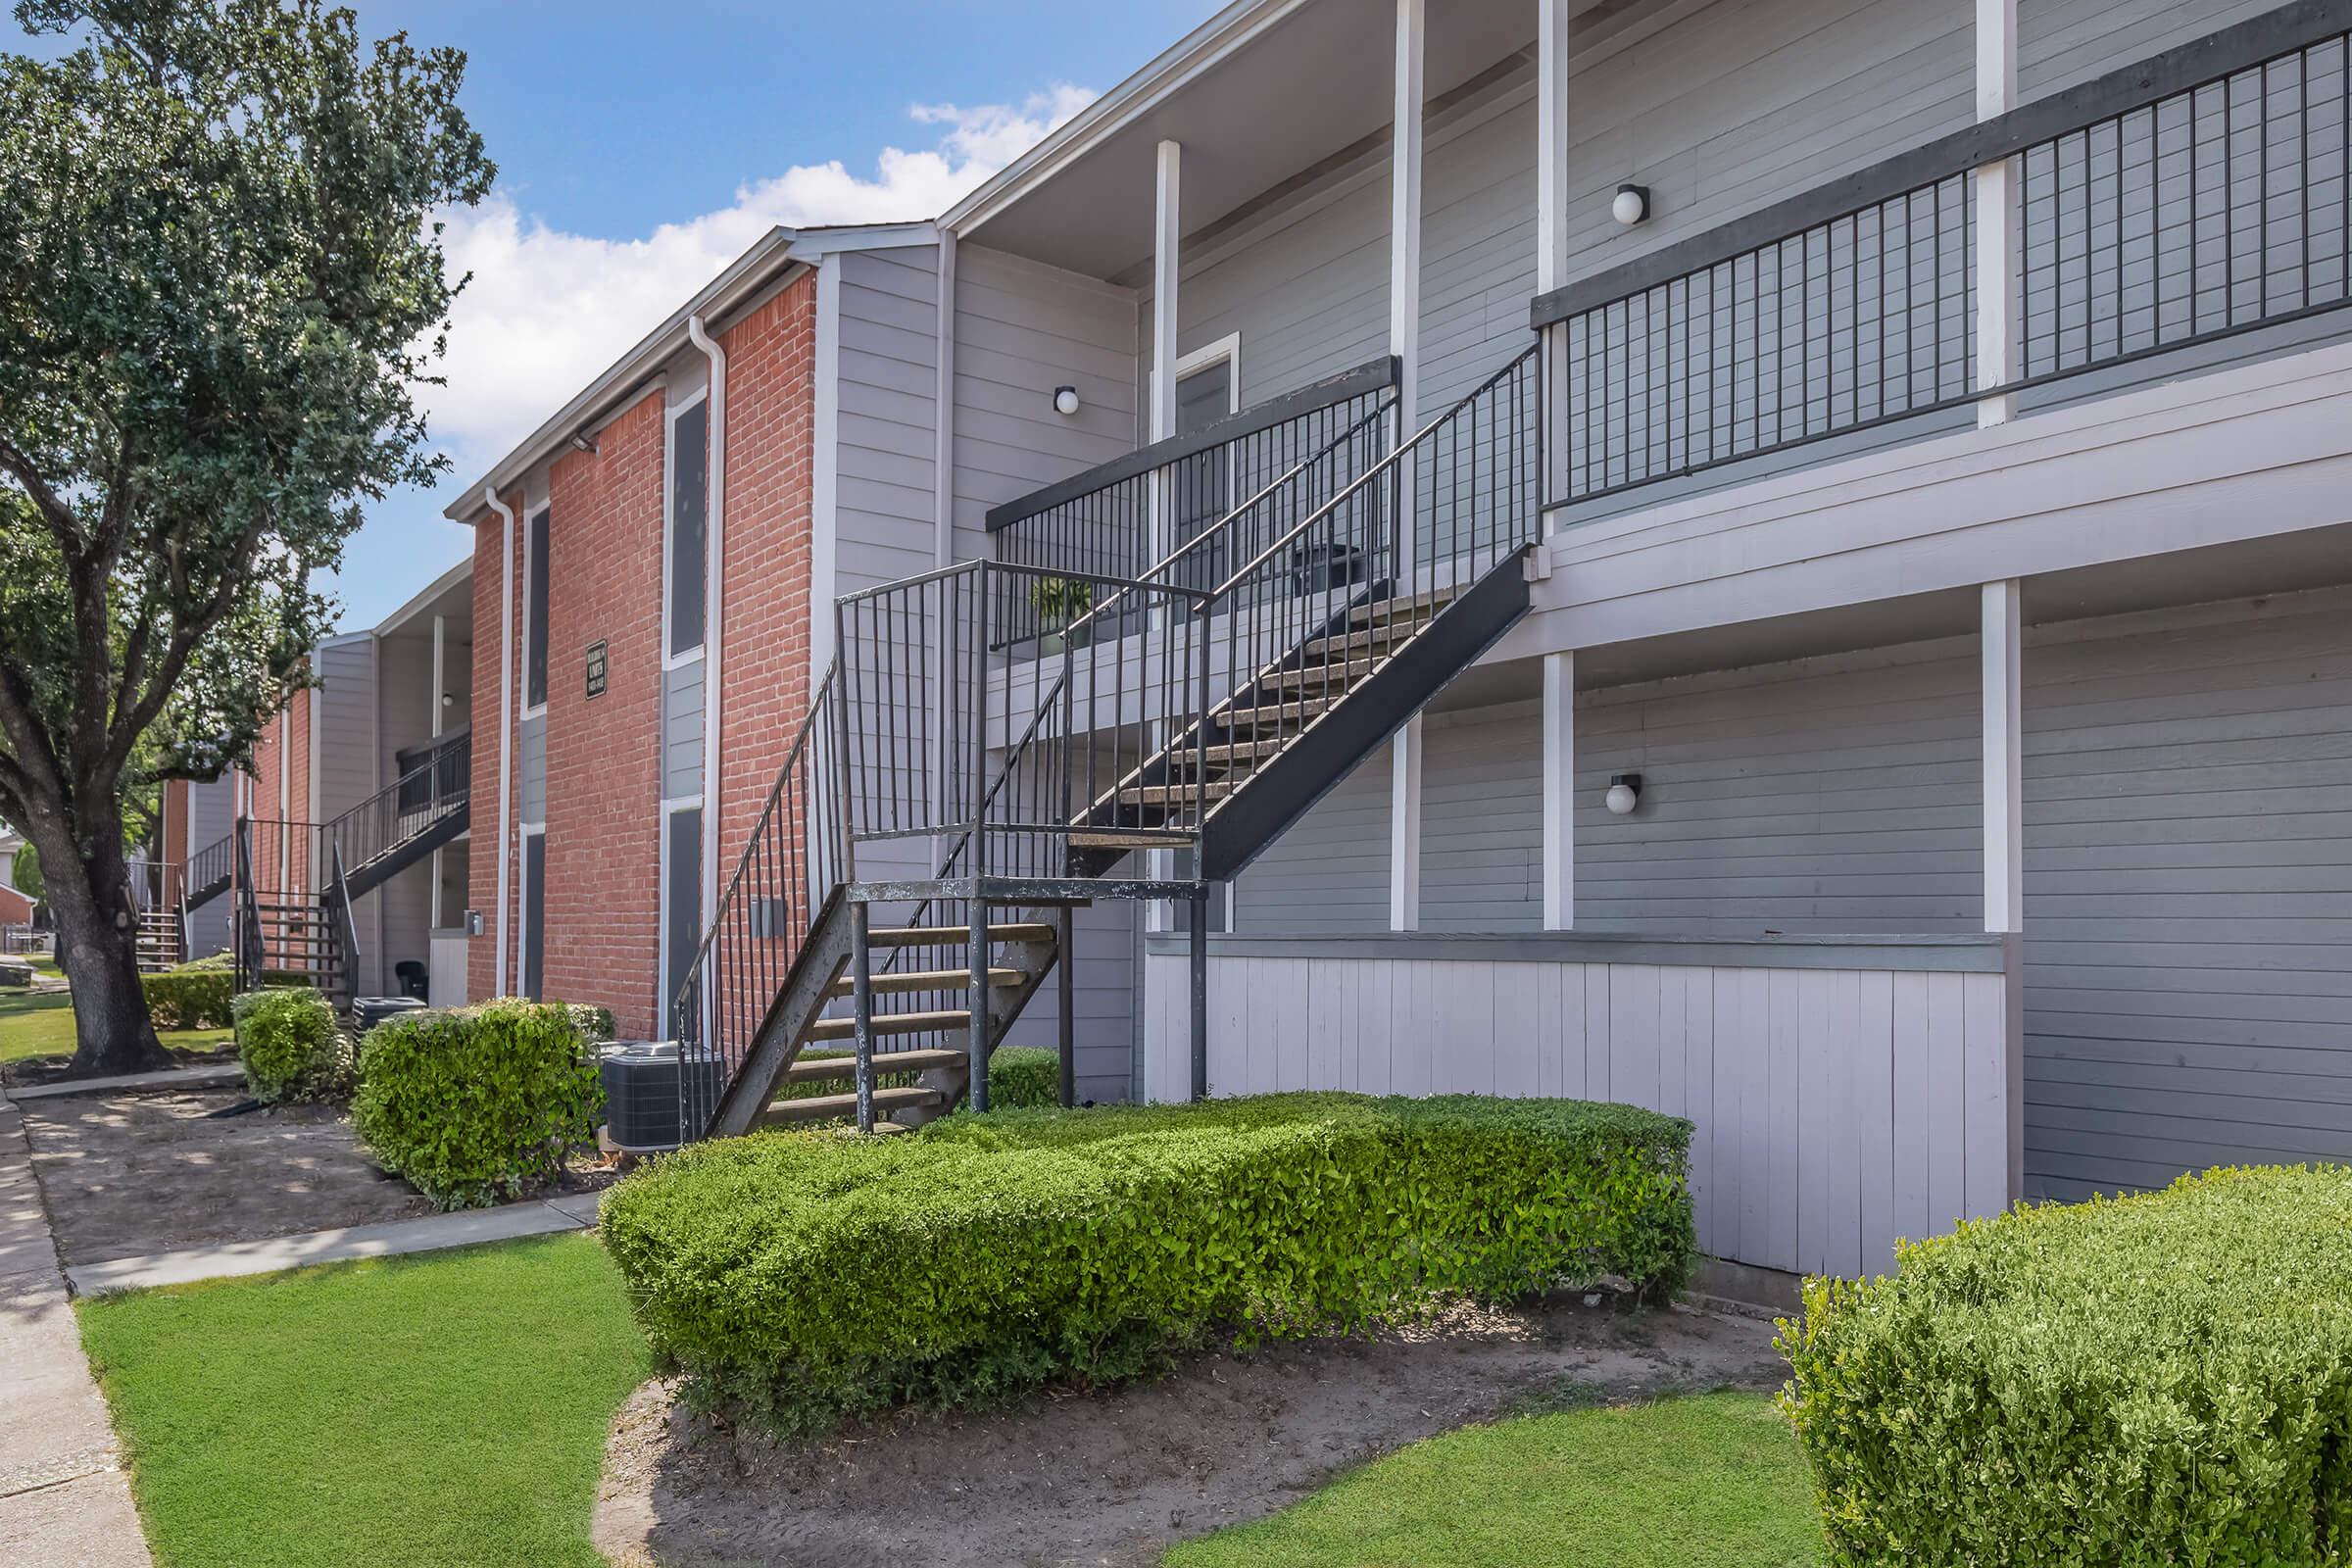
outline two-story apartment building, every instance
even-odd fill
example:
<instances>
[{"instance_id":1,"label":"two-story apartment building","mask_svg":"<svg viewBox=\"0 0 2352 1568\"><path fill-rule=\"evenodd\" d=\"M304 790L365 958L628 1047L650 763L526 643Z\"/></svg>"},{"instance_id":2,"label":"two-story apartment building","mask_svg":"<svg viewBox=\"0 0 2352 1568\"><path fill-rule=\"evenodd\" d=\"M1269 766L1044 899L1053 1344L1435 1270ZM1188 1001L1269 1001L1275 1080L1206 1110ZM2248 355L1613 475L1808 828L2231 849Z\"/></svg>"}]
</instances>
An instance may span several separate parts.
<instances>
[{"instance_id":1,"label":"two-story apartment building","mask_svg":"<svg viewBox=\"0 0 2352 1568\"><path fill-rule=\"evenodd\" d=\"M2352 1153L2352 200L2350 13L2339 3L1544 0L1239 0L931 224L770 238L451 510L480 527L474 624L506 652L476 661L475 796L505 792L495 855L473 857L476 990L614 984L712 1064L687 1108L717 1133L756 1124L786 1076L843 1076L863 1121L918 1121L965 1093L972 1051L1020 1032L1065 1043L1078 1094L1157 1098L1293 1087L1592 1095L1690 1116L1703 1243L1721 1257L1779 1271L1876 1268L1891 1243L2025 1198L2148 1185L2210 1163ZM785 434L754 429L749 368L776 312L795 318ZM909 1088L799 1059L827 1041L908 1052ZM756 501L741 475L804 453L805 488Z\"/></svg>"}]
</instances>

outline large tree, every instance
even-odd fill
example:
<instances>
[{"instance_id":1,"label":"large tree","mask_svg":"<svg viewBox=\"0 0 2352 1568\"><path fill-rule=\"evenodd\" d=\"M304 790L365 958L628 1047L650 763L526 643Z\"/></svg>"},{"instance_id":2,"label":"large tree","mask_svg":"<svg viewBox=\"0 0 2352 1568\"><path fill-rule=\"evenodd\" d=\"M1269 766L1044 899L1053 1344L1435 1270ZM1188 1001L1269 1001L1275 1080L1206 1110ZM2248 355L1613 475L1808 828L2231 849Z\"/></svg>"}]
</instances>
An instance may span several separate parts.
<instances>
[{"instance_id":1,"label":"large tree","mask_svg":"<svg viewBox=\"0 0 2352 1568\"><path fill-rule=\"evenodd\" d=\"M205 777L241 759L332 616L312 576L336 565L365 501L438 473L415 395L433 375L452 298L435 212L481 199L495 172L456 101L464 56L394 38L363 45L351 13L309 0L18 0L19 24L57 43L44 57L0 56L0 812L37 846L78 1020L75 1071L122 1071L164 1061L137 982L123 846L125 794L160 776Z\"/></svg>"}]
</instances>

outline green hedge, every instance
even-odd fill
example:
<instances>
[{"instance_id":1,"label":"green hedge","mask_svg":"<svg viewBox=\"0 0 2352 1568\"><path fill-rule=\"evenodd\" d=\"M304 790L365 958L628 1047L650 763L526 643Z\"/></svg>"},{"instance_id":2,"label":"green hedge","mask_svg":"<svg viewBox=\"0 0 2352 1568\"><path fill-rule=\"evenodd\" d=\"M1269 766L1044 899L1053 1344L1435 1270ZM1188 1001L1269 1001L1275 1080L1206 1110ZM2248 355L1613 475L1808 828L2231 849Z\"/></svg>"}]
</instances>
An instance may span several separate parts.
<instances>
[{"instance_id":1,"label":"green hedge","mask_svg":"<svg viewBox=\"0 0 2352 1568\"><path fill-rule=\"evenodd\" d=\"M988 1088L990 1106L995 1109L1043 1108L1059 1104L1059 1059L1054 1050L1031 1047L1005 1047L993 1052L989 1059Z\"/></svg>"},{"instance_id":2,"label":"green hedge","mask_svg":"<svg viewBox=\"0 0 2352 1568\"><path fill-rule=\"evenodd\" d=\"M1685 1170L1689 1123L1625 1106L1560 1101L1374 1100L1339 1095L1291 1095L1183 1106L1014 1111L949 1118L912 1135L861 1139L814 1129L694 1145L624 1181L607 1200L601 1227L656 1345L689 1372L696 1396L790 1431L903 1402L958 1404L1070 1374L1105 1382L1146 1372L1172 1350L1228 1334L1292 1336L1413 1317L1449 1293L1499 1298L1614 1274L1660 1293L1680 1287L1694 1260L1693 1227Z\"/></svg>"},{"instance_id":3,"label":"green hedge","mask_svg":"<svg viewBox=\"0 0 2352 1568\"><path fill-rule=\"evenodd\" d=\"M140 982L152 1023L160 1030L231 1028L236 980L230 967L201 961L170 970L141 975Z\"/></svg>"},{"instance_id":4,"label":"green hedge","mask_svg":"<svg viewBox=\"0 0 2352 1568\"><path fill-rule=\"evenodd\" d=\"M231 1009L239 1058L250 1094L267 1103L330 1098L350 1090L351 1054L331 1004L317 990L305 987L275 989L237 996Z\"/></svg>"},{"instance_id":5,"label":"green hedge","mask_svg":"<svg viewBox=\"0 0 2352 1568\"><path fill-rule=\"evenodd\" d=\"M352 1109L355 1129L382 1167L406 1178L443 1208L481 1206L520 1195L529 1182L559 1175L566 1148L591 1138L602 1107L601 1088L587 1032L564 1005L505 999L470 1007L400 1013L371 1029L359 1052L361 1085Z\"/></svg>"},{"instance_id":6,"label":"green hedge","mask_svg":"<svg viewBox=\"0 0 2352 1568\"><path fill-rule=\"evenodd\" d=\"M2141 1197L2021 1210L1899 1251L1899 1274L1868 1282L1809 1282L1802 1325L1783 1324L1783 1346L1795 1373L1783 1398L1812 1464L1834 1563L2340 1565L2352 1560L2352 1170L2219 1169Z\"/></svg>"}]
</instances>

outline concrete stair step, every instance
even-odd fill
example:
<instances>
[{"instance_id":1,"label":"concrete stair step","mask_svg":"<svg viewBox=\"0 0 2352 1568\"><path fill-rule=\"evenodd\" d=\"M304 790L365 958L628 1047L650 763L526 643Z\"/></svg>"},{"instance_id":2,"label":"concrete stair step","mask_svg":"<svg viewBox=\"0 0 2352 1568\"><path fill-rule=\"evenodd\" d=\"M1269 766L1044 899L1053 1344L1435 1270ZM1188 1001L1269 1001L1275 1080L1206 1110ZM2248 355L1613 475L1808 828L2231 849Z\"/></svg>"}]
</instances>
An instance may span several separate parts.
<instances>
[{"instance_id":1,"label":"concrete stair step","mask_svg":"<svg viewBox=\"0 0 2352 1568\"><path fill-rule=\"evenodd\" d=\"M1235 780L1223 779L1198 784L1133 786L1120 790L1118 798L1123 805L1147 807L1180 807L1204 799L1209 802L1221 801L1239 786Z\"/></svg>"},{"instance_id":2,"label":"concrete stair step","mask_svg":"<svg viewBox=\"0 0 2352 1568\"><path fill-rule=\"evenodd\" d=\"M801 1123L856 1117L858 1098L853 1091L840 1094L775 1102L762 1110L759 1119L762 1126ZM878 1117L886 1112L945 1105L949 1099L943 1092L914 1086L875 1089L871 1099Z\"/></svg>"},{"instance_id":3,"label":"concrete stair step","mask_svg":"<svg viewBox=\"0 0 2352 1568\"><path fill-rule=\"evenodd\" d=\"M930 926L868 930L869 946L880 948L938 946L961 943L968 939L968 928L963 926ZM989 942L1054 942L1056 928L1044 922L1006 922L989 924L987 932Z\"/></svg>"},{"instance_id":4,"label":"concrete stair step","mask_svg":"<svg viewBox=\"0 0 2352 1568\"><path fill-rule=\"evenodd\" d=\"M960 1067L967 1062L966 1053L939 1048L896 1052L876 1053L874 1059L876 1072L896 1074ZM783 1083L794 1084L853 1081L857 1061L854 1055L798 1058L786 1071Z\"/></svg>"},{"instance_id":5,"label":"concrete stair step","mask_svg":"<svg viewBox=\"0 0 2352 1568\"><path fill-rule=\"evenodd\" d=\"M900 972L877 972L871 976L872 991L878 995L896 995L944 990L961 991L969 985L970 969ZM992 987L1008 988L1020 986L1027 978L1026 972L1017 968L992 967L988 972L988 982ZM824 995L829 999L849 998L855 994L854 976L845 975L828 986Z\"/></svg>"},{"instance_id":6,"label":"concrete stair step","mask_svg":"<svg viewBox=\"0 0 2352 1568\"><path fill-rule=\"evenodd\" d=\"M971 1014L967 1008L903 1013L875 1014L872 1031L879 1037L935 1032L968 1027ZM811 1025L806 1038L811 1042L845 1042L855 1039L855 1021L847 1017L821 1019Z\"/></svg>"}]
</instances>

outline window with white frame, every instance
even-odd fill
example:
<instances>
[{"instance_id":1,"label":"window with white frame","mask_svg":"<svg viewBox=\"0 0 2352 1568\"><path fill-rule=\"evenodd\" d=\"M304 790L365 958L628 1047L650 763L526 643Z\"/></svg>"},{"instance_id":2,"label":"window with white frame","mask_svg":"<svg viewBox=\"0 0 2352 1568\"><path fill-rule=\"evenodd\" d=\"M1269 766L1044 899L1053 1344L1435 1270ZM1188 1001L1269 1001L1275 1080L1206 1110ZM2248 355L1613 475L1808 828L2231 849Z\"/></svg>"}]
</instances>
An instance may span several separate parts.
<instances>
[{"instance_id":1,"label":"window with white frame","mask_svg":"<svg viewBox=\"0 0 2352 1568\"><path fill-rule=\"evenodd\" d=\"M701 943L702 826L704 818L699 796L665 803L662 859L662 934L661 1011L655 1022L657 1033L666 1032L671 1025L670 1006L686 977Z\"/></svg>"},{"instance_id":2,"label":"window with white frame","mask_svg":"<svg viewBox=\"0 0 2352 1568\"><path fill-rule=\"evenodd\" d=\"M544 824L524 824L521 829L521 926L519 994L537 1002L544 997L546 832Z\"/></svg>"},{"instance_id":3,"label":"window with white frame","mask_svg":"<svg viewBox=\"0 0 2352 1568\"><path fill-rule=\"evenodd\" d=\"M526 529L525 597L525 712L543 708L548 700L549 559L551 509L544 506L530 515Z\"/></svg>"},{"instance_id":4,"label":"window with white frame","mask_svg":"<svg viewBox=\"0 0 2352 1568\"><path fill-rule=\"evenodd\" d=\"M709 405L707 396L701 394L671 412L668 421L667 491L665 502L665 657L674 661L701 651L706 637L706 580L708 565Z\"/></svg>"}]
</instances>

